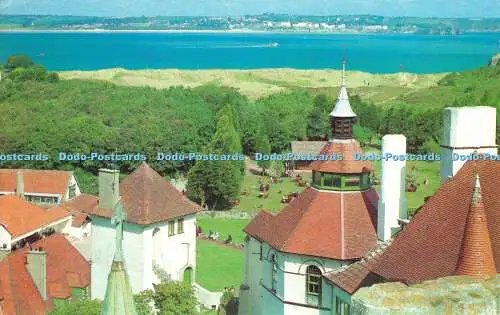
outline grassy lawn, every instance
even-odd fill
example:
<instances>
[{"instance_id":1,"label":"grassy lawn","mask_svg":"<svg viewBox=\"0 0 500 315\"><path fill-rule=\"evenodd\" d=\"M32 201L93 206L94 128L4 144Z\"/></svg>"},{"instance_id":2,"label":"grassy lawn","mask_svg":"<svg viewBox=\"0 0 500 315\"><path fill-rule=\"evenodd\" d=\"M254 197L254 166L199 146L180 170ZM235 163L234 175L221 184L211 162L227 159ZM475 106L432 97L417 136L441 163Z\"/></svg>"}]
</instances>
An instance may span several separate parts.
<instances>
[{"instance_id":1,"label":"grassy lawn","mask_svg":"<svg viewBox=\"0 0 500 315\"><path fill-rule=\"evenodd\" d=\"M220 233L220 239L225 240L230 233L231 237L232 235L233 243L237 244L241 244L244 240L246 234L241 230L249 223L250 219L234 219L220 218L202 217L197 219L198 224L202 229L204 234L209 233L209 230Z\"/></svg>"},{"instance_id":2,"label":"grassy lawn","mask_svg":"<svg viewBox=\"0 0 500 315\"><path fill-rule=\"evenodd\" d=\"M282 195L286 195L293 192L302 192L306 187L300 187L288 178L283 178L283 182L274 184L270 182L269 177L263 177L263 183L270 185L269 193L268 197L264 199L259 197L259 189L260 185L258 181L260 176L251 174L244 177L244 183L243 181L241 192L246 192L250 195L240 195L240 204L232 209L231 211L254 213L259 212L262 208L274 212L281 210L286 205L280 202Z\"/></svg>"},{"instance_id":3,"label":"grassy lawn","mask_svg":"<svg viewBox=\"0 0 500 315\"><path fill-rule=\"evenodd\" d=\"M222 291L224 287L228 287L233 286L237 289L242 281L243 276L244 256L244 252L239 250L218 245L208 241L202 240L197 240L197 251L196 282L205 288L211 291Z\"/></svg>"}]
</instances>

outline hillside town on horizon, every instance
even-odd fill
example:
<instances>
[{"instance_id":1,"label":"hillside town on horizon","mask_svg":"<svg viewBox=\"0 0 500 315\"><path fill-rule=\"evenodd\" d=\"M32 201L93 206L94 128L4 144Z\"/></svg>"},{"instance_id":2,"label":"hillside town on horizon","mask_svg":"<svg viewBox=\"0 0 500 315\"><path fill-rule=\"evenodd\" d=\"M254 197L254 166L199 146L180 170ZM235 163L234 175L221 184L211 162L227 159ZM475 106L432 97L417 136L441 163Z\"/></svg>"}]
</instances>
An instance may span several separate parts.
<instances>
[{"instance_id":1,"label":"hillside town on horizon","mask_svg":"<svg viewBox=\"0 0 500 315\"><path fill-rule=\"evenodd\" d=\"M259 32L299 32L322 33L390 33L420 34L457 35L472 32L491 32L500 31L500 18L484 18L472 17L468 18L394 17L371 15L326 15L322 16L266 13L262 14L233 16L129 16L97 17L62 15L0 15L1 30L95 30L142 30L159 31L163 30L178 31L200 31Z\"/></svg>"}]
</instances>

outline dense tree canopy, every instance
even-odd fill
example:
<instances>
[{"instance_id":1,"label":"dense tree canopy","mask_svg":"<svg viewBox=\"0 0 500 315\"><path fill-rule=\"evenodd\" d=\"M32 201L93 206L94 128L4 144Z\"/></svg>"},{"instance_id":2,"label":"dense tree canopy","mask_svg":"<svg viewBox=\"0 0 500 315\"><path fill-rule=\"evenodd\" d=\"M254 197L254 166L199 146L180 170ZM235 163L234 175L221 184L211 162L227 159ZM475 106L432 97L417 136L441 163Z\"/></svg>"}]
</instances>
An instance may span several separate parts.
<instances>
[{"instance_id":1,"label":"dense tree canopy","mask_svg":"<svg viewBox=\"0 0 500 315\"><path fill-rule=\"evenodd\" d=\"M207 198L201 194L211 189L227 202L237 193L239 185L226 180L226 193L218 192L206 182L210 179L230 173L239 182L237 169L243 171L243 162L225 163L235 165L215 167L215 162L200 163L196 166L194 160L156 160L157 153L236 152L252 154L259 150L267 150L267 141L271 152L282 152L290 149L289 145L292 140L319 139L329 132L328 112L333 108L334 100L322 95L313 96L305 90L296 90L277 93L251 102L235 89L207 85L191 89L178 87L160 90L147 87L126 87L98 81L66 80L49 79L45 70L24 56L15 56L8 59L3 65L3 72L8 77L0 82L0 153L46 154L51 158L43 161L0 161L0 167L49 168L72 169L78 167L95 174L98 168L111 165L105 161L66 161L57 159L59 152L87 154L92 153L142 153L147 156L149 164L163 175L174 175L178 172L198 173L198 182L191 187L196 199ZM371 136L377 137L389 133L403 133L407 136L409 152L419 152L435 148L439 142L443 106L486 105L500 107L500 65L448 75L440 81L438 86L406 94L383 105L368 104L356 95L350 95L351 104L358 117L358 126L354 132L361 142L369 142ZM117 164L122 172L127 173L136 168L142 161L122 161ZM213 205L222 201L217 198L211 201ZM500 144L500 131L496 137Z\"/></svg>"}]
</instances>

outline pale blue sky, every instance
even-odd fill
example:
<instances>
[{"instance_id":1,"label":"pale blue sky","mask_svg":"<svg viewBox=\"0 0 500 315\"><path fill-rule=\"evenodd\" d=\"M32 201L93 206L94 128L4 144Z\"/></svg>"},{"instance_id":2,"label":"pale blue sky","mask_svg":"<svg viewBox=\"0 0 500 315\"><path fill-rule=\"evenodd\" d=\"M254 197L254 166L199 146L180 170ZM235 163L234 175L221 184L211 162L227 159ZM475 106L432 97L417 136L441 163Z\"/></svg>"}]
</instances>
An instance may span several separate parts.
<instances>
[{"instance_id":1,"label":"pale blue sky","mask_svg":"<svg viewBox=\"0 0 500 315\"><path fill-rule=\"evenodd\" d=\"M500 17L500 0L0 0L0 14L53 14L111 16L136 16L145 15L149 16L166 15L232 15L251 14L268 12L279 13L324 15L347 14L374 14L388 16L411 16L468 17Z\"/></svg>"}]
</instances>

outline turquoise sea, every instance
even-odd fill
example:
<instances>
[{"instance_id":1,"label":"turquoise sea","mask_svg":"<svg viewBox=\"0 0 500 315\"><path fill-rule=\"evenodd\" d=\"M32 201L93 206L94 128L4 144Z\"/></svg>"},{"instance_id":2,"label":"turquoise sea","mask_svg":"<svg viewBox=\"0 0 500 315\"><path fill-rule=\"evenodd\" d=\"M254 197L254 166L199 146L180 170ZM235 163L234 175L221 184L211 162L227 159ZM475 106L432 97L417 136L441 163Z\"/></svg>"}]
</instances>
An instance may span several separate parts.
<instances>
[{"instance_id":1,"label":"turquoise sea","mask_svg":"<svg viewBox=\"0 0 500 315\"><path fill-rule=\"evenodd\" d=\"M312 69L339 68L342 55L346 56L348 69L379 73L389 73L398 72L402 64L407 72L424 73L458 71L476 68L487 63L491 56L500 51L500 33L482 33L453 36L418 35L356 35L334 34L222 33L132 33L128 32L106 33L80 33L50 32L16 33L0 32L0 60L4 61L9 54L28 54L38 63L42 64L51 70L90 70L119 67L128 69L165 68L194 69L246 69L283 67L302 69Z\"/></svg>"}]
</instances>

